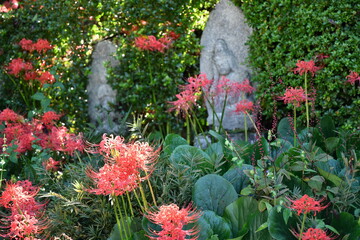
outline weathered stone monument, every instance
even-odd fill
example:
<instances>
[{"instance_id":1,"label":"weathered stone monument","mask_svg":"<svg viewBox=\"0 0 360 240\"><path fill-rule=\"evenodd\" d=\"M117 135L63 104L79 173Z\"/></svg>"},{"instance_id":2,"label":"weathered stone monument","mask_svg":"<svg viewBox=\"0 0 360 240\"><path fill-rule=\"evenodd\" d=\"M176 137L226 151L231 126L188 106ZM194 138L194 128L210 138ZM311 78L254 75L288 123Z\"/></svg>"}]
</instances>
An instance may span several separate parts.
<instances>
[{"instance_id":1,"label":"weathered stone monument","mask_svg":"<svg viewBox=\"0 0 360 240\"><path fill-rule=\"evenodd\" d=\"M245 64L248 53L248 48L245 44L252 32L251 28L246 24L244 15L241 10L237 7L229 0L221 0L211 13L201 38L201 42L202 48L200 60L200 72L206 74L208 79L212 79L213 83L210 90L214 91L222 78L226 78L233 82L241 82L251 77L251 73L250 68ZM225 108L222 125L225 130L237 130L242 131L244 128L244 114L234 114L235 107L238 102L244 98L240 95L227 97L227 107ZM207 120L209 124L219 127L219 120L221 118L225 94L219 94L213 99L215 114L212 108L207 103L208 116ZM251 124L247 125L251 128ZM215 113L218 117L216 119Z\"/></svg>"},{"instance_id":2,"label":"weathered stone monument","mask_svg":"<svg viewBox=\"0 0 360 240\"><path fill-rule=\"evenodd\" d=\"M114 133L118 131L120 127L116 123L119 115L112 107L116 101L116 92L107 82L107 75L106 63L113 67L119 64L114 55L116 52L116 46L106 39L96 44L94 51L92 55L91 74L90 74L87 88L89 99L89 107L88 109L91 122L96 125L99 132Z\"/></svg>"}]
</instances>

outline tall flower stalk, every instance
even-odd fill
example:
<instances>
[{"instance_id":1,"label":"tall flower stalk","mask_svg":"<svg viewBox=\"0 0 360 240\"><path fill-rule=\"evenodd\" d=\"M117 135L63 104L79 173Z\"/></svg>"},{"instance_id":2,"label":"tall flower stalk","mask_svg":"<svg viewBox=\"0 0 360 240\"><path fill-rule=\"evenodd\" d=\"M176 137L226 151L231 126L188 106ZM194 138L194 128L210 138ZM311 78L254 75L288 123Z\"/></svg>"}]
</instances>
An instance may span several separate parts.
<instances>
[{"instance_id":1,"label":"tall flower stalk","mask_svg":"<svg viewBox=\"0 0 360 240\"><path fill-rule=\"evenodd\" d=\"M296 64L297 67L292 71L301 75L305 74L304 75L304 83L305 97L306 117L306 125L308 129L309 127L309 112L308 93L308 78L307 80L308 73L311 73L313 77L314 76L316 72L321 68L316 66L315 65L314 61L301 61L299 60Z\"/></svg>"},{"instance_id":2,"label":"tall flower stalk","mask_svg":"<svg viewBox=\"0 0 360 240\"><path fill-rule=\"evenodd\" d=\"M284 101L285 104L291 104L293 105L294 121L294 145L295 147L297 143L296 138L296 109L301 106L300 105L301 102L305 102L307 98L307 96L302 88L303 87L295 88L289 87L291 88L287 88L284 94L284 96L279 98L279 99Z\"/></svg>"},{"instance_id":3,"label":"tall flower stalk","mask_svg":"<svg viewBox=\"0 0 360 240\"><path fill-rule=\"evenodd\" d=\"M129 214L134 217L134 213L130 199L129 193L134 193L142 212L146 212L149 207L142 184L147 180L154 204L156 207L156 200L149 180L155 161L158 156L158 151L152 148L149 144L139 142L125 143L123 138L119 136L113 136L107 137L105 133L101 142L94 146L98 148L92 151L100 154L104 157L105 165L97 172L93 170L88 170L88 175L94 180L96 187L87 191L99 195L108 195L112 200L116 219L119 229L124 229L123 234L120 230L121 239L127 239L131 236L130 223L128 220ZM127 195L129 205L125 202L124 195ZM140 194L136 193L138 189ZM129 212L127 208L131 209Z\"/></svg>"}]
</instances>

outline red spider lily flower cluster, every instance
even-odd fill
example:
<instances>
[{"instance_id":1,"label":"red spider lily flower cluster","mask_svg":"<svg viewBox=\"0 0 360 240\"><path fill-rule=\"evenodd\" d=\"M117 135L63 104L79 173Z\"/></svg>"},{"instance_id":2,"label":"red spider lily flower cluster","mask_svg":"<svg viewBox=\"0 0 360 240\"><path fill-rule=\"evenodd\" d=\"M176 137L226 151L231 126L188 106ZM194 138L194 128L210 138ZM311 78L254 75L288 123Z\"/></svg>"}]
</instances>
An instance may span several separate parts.
<instances>
[{"instance_id":1,"label":"red spider lily flower cluster","mask_svg":"<svg viewBox=\"0 0 360 240\"><path fill-rule=\"evenodd\" d=\"M50 172L57 171L60 167L61 162L59 161L55 161L51 156L50 158L42 163L43 166L45 170Z\"/></svg>"},{"instance_id":2,"label":"red spider lily flower cluster","mask_svg":"<svg viewBox=\"0 0 360 240\"><path fill-rule=\"evenodd\" d=\"M354 85L356 81L359 81L360 84L360 78L359 73L352 71L350 71L350 74L346 76L347 80L347 82L348 82L353 85Z\"/></svg>"},{"instance_id":3,"label":"red spider lily flower cluster","mask_svg":"<svg viewBox=\"0 0 360 240\"><path fill-rule=\"evenodd\" d=\"M8 182L0 198L0 206L2 206L10 211L10 216L5 216L0 220L3 225L3 230L0 235L1 237L5 237L11 239L38 239L33 236L40 235L47 226L47 221L41 219L43 218L44 208L45 204L41 204L35 200L35 197L39 191L39 187L33 186L31 182L27 180L23 181L19 181L15 183Z\"/></svg>"},{"instance_id":4,"label":"red spider lily flower cluster","mask_svg":"<svg viewBox=\"0 0 360 240\"><path fill-rule=\"evenodd\" d=\"M296 210L298 215L303 214L301 213L306 214L310 212L314 212L314 215L316 215L316 212L319 212L326 208L329 205L326 205L322 206L321 203L324 199L318 201L311 197L305 194L301 198L296 200L291 200L290 198L291 204L290 209Z\"/></svg>"},{"instance_id":5,"label":"red spider lily flower cluster","mask_svg":"<svg viewBox=\"0 0 360 240\"><path fill-rule=\"evenodd\" d=\"M236 109L233 111L236 113L248 113L254 110L254 106L253 102L246 99L242 100L238 103L236 105Z\"/></svg>"},{"instance_id":6,"label":"red spider lily flower cluster","mask_svg":"<svg viewBox=\"0 0 360 240\"><path fill-rule=\"evenodd\" d=\"M140 36L135 39L135 45L138 49L143 50L153 51L157 51L162 53L171 46L173 39L167 36L165 36L157 40L155 36L149 35L151 36Z\"/></svg>"},{"instance_id":7,"label":"red spider lily flower cluster","mask_svg":"<svg viewBox=\"0 0 360 240\"><path fill-rule=\"evenodd\" d=\"M313 77L317 71L321 69L320 67L315 66L315 62L311 60L312 61L302 61L298 60L298 62L296 64L297 67L292 71L296 74L297 73L301 75L309 73L311 73Z\"/></svg>"},{"instance_id":8,"label":"red spider lily flower cluster","mask_svg":"<svg viewBox=\"0 0 360 240\"><path fill-rule=\"evenodd\" d=\"M50 44L48 40L44 39L38 39L35 43L31 40L30 40L23 38L19 43L19 44L22 48L24 50L31 52L36 51L39 53L45 53L49 50L53 48Z\"/></svg>"},{"instance_id":9,"label":"red spider lily flower cluster","mask_svg":"<svg viewBox=\"0 0 360 240\"><path fill-rule=\"evenodd\" d=\"M193 210L189 207L180 209L176 204L170 204L161 206L158 211L149 211L147 214L147 218L154 223L162 227L162 231L157 231L150 229L153 235L148 237L151 239L164 240L174 240L197 239L198 230L195 228L184 230L183 228L188 224L196 222L200 218L200 213L195 210Z\"/></svg>"},{"instance_id":10,"label":"red spider lily flower cluster","mask_svg":"<svg viewBox=\"0 0 360 240\"><path fill-rule=\"evenodd\" d=\"M233 84L233 86L237 92L238 91L248 94L249 94L253 93L255 90L255 88L250 85L250 83L249 79L245 79L243 82L239 83L237 82Z\"/></svg>"},{"instance_id":11,"label":"red spider lily flower cluster","mask_svg":"<svg viewBox=\"0 0 360 240\"><path fill-rule=\"evenodd\" d=\"M207 78L205 74L200 74L200 75L193 77L188 78L187 80L188 84L180 86L179 88L184 90L183 91L176 95L176 96L178 100L169 102L169 103L174 106L168 110L170 111L183 112L184 115L187 114L190 109L197 104L197 102L199 99L203 90L207 92L212 81L208 79Z\"/></svg>"},{"instance_id":12,"label":"red spider lily flower cluster","mask_svg":"<svg viewBox=\"0 0 360 240\"><path fill-rule=\"evenodd\" d=\"M14 59L5 67L10 75L14 75L16 77L21 77L27 81L38 81L42 86L47 83L50 84L54 83L56 81L54 76L48 71L42 70L40 68L44 68L46 64L44 60L41 64L39 68L34 68L32 63L21 58L16 58L18 59ZM36 50L39 53L45 53L49 50L53 48L47 40L43 39L39 39L34 44L33 41L23 38L19 43L23 50L29 51L31 53Z\"/></svg>"},{"instance_id":13,"label":"red spider lily flower cluster","mask_svg":"<svg viewBox=\"0 0 360 240\"><path fill-rule=\"evenodd\" d=\"M0 5L0 12L2 12L6 13L14 9L18 9L19 7L19 1L15 0L11 0L9 1L5 1L1 7Z\"/></svg>"},{"instance_id":14,"label":"red spider lily flower cluster","mask_svg":"<svg viewBox=\"0 0 360 240\"><path fill-rule=\"evenodd\" d=\"M97 149L92 151L100 154L104 157L105 165L97 172L92 170L88 170L87 174L93 179L96 185L96 188L90 189L88 191L98 195L121 195L127 192L130 192L137 188L140 182L149 177L153 169L155 161L158 157L158 150L156 150L147 143L136 142L130 143L125 143L123 138L119 136L113 136L107 137L105 133L101 142L95 146Z\"/></svg>"},{"instance_id":15,"label":"red spider lily flower cluster","mask_svg":"<svg viewBox=\"0 0 360 240\"><path fill-rule=\"evenodd\" d=\"M303 88L302 87L296 88L289 87L291 88L287 88L283 97L279 97L279 99L284 101L287 104L292 104L296 107L299 107L301 102L305 102L307 97Z\"/></svg>"},{"instance_id":16,"label":"red spider lily flower cluster","mask_svg":"<svg viewBox=\"0 0 360 240\"><path fill-rule=\"evenodd\" d=\"M17 114L10 109L6 109L0 112L0 125L4 124L4 128L0 130L0 141L1 146L5 141L9 147L16 145L17 146L14 151L18 153L24 153L33 150L33 144L36 144L40 146L44 149L48 149L61 152L72 155L76 151L84 151L84 142L81 134L76 135L72 133L65 127L56 127L54 121L58 120L61 116L52 111L44 113L39 119L35 118L30 121L25 121L23 117Z\"/></svg>"},{"instance_id":17,"label":"red spider lily flower cluster","mask_svg":"<svg viewBox=\"0 0 360 240\"><path fill-rule=\"evenodd\" d=\"M313 228L308 228L307 231L302 234L301 240L330 240L335 239L327 235L325 231L321 229ZM295 236L299 237L299 234L295 234Z\"/></svg>"}]
</instances>

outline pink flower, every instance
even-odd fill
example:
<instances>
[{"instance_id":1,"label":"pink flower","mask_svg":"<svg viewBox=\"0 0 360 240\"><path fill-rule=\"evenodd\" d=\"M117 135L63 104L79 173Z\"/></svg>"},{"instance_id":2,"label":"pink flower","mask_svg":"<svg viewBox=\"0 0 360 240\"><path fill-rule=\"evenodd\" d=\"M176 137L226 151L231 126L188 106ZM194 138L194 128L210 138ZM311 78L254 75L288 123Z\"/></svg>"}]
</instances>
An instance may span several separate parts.
<instances>
[{"instance_id":1,"label":"pink flower","mask_svg":"<svg viewBox=\"0 0 360 240\"><path fill-rule=\"evenodd\" d=\"M253 102L250 101L246 99L242 100L236 105L236 108L234 112L236 113L240 113L241 112L245 114L246 113L250 112L254 110L254 107Z\"/></svg>"},{"instance_id":2,"label":"pink flower","mask_svg":"<svg viewBox=\"0 0 360 240\"><path fill-rule=\"evenodd\" d=\"M20 58L16 58L18 59L14 59L8 64L10 65L6 67L8 71L8 73L12 75L17 76L23 71L30 70L34 69L33 68L32 64L28 62L24 62L24 60Z\"/></svg>"},{"instance_id":3,"label":"pink flower","mask_svg":"<svg viewBox=\"0 0 360 240\"><path fill-rule=\"evenodd\" d=\"M154 223L161 226L162 230L161 231L157 231L150 229L154 236L150 236L150 239L167 240L178 240L193 239L197 239L198 230L194 227L190 229L186 230L182 229L188 224L193 223L197 221L200 217L200 213L194 210L191 210L191 207L181 209L175 204L161 206L158 211L149 211L147 214L147 218Z\"/></svg>"},{"instance_id":4,"label":"pink flower","mask_svg":"<svg viewBox=\"0 0 360 240\"><path fill-rule=\"evenodd\" d=\"M350 74L346 76L347 80L347 82L349 82L351 84L355 84L356 81L359 81L360 83L360 78L359 73L352 71L350 71Z\"/></svg>"},{"instance_id":5,"label":"pink flower","mask_svg":"<svg viewBox=\"0 0 360 240\"><path fill-rule=\"evenodd\" d=\"M116 196L124 194L124 193L133 191L134 189L138 187L139 174L132 162L127 162L130 164L119 166L118 164L114 164L106 163L103 167L99 169L99 172L94 172L96 171L89 170L87 174L90 178L92 178L96 185L96 188L90 189L88 191L97 195L114 195Z\"/></svg>"},{"instance_id":6,"label":"pink flower","mask_svg":"<svg viewBox=\"0 0 360 240\"><path fill-rule=\"evenodd\" d=\"M325 199L318 201L317 201L313 198L312 198L305 194L300 199L294 200L290 200L292 204L290 207L290 209L296 210L298 215L302 214L300 213L306 214L312 211L314 212L314 215L316 215L316 212L319 212L326 208L329 205L321 206L321 202Z\"/></svg>"},{"instance_id":7,"label":"pink flower","mask_svg":"<svg viewBox=\"0 0 360 240\"><path fill-rule=\"evenodd\" d=\"M289 87L291 88L287 88L283 97L279 97L279 99L284 101L287 105L289 103L294 105L295 107L299 107L301 102L305 102L307 97L302 87L296 88Z\"/></svg>"},{"instance_id":8,"label":"pink flower","mask_svg":"<svg viewBox=\"0 0 360 240\"><path fill-rule=\"evenodd\" d=\"M188 84L183 87L185 90L189 90L195 92L199 92L203 89L206 91L208 91L210 86L212 82L212 80L209 80L206 75L207 74L200 74L200 75L193 77L188 78L187 80Z\"/></svg>"},{"instance_id":9,"label":"pink flower","mask_svg":"<svg viewBox=\"0 0 360 240\"><path fill-rule=\"evenodd\" d=\"M55 82L55 78L50 72L46 71L41 73L40 72L40 77L37 78L37 79L41 84L42 85L46 83L47 83L51 84Z\"/></svg>"},{"instance_id":10,"label":"pink flower","mask_svg":"<svg viewBox=\"0 0 360 240\"><path fill-rule=\"evenodd\" d=\"M296 62L297 69L296 67L293 71L295 74L298 73L301 75L308 73L311 73L313 77L314 76L316 71L320 70L322 68L315 66L315 62L311 60L312 61L302 61L298 60L297 64Z\"/></svg>"},{"instance_id":11,"label":"pink flower","mask_svg":"<svg viewBox=\"0 0 360 240\"><path fill-rule=\"evenodd\" d=\"M1 121L10 122L18 122L23 121L24 118L20 115L19 115L12 110L7 108L0 112L0 123Z\"/></svg>"},{"instance_id":12,"label":"pink flower","mask_svg":"<svg viewBox=\"0 0 360 240\"><path fill-rule=\"evenodd\" d=\"M173 111L175 110L178 112L182 111L185 115L195 104L199 97L199 95L195 94L196 93L189 89L187 89L177 94L176 95L176 96L178 100L169 102L169 103L173 105L175 107L170 108L169 111Z\"/></svg>"},{"instance_id":13,"label":"pink flower","mask_svg":"<svg viewBox=\"0 0 360 240\"><path fill-rule=\"evenodd\" d=\"M35 49L34 45L32 40L30 40L23 38L19 43L19 44L22 48L24 50L31 52L33 52Z\"/></svg>"},{"instance_id":14,"label":"pink flower","mask_svg":"<svg viewBox=\"0 0 360 240\"><path fill-rule=\"evenodd\" d=\"M42 164L46 171L57 171L59 169L60 165L61 162L59 161L55 161L51 156L50 158L42 163Z\"/></svg>"},{"instance_id":15,"label":"pink flower","mask_svg":"<svg viewBox=\"0 0 360 240\"><path fill-rule=\"evenodd\" d=\"M26 71L28 72L25 72L24 79L28 81L39 79L37 78L39 77L37 72L30 71Z\"/></svg>"},{"instance_id":16,"label":"pink flower","mask_svg":"<svg viewBox=\"0 0 360 240\"><path fill-rule=\"evenodd\" d=\"M40 121L47 126L51 126L54 125L54 121L58 121L60 119L61 115L62 114L57 114L57 113L53 111L49 111L45 113L44 112L43 116L42 116Z\"/></svg>"},{"instance_id":17,"label":"pink flower","mask_svg":"<svg viewBox=\"0 0 360 240\"><path fill-rule=\"evenodd\" d=\"M138 49L142 50L155 51L164 52L164 50L170 47L172 40L171 38L165 37L161 39L157 40L156 37L151 35L152 36L141 36L136 38L135 41L135 45Z\"/></svg>"},{"instance_id":18,"label":"pink flower","mask_svg":"<svg viewBox=\"0 0 360 240\"><path fill-rule=\"evenodd\" d=\"M250 93L254 92L255 88L250 85L250 83L249 79L245 79L243 82L239 83L237 83L237 82L233 84L234 88L239 91L242 92L249 94L252 94Z\"/></svg>"},{"instance_id":19,"label":"pink flower","mask_svg":"<svg viewBox=\"0 0 360 240\"><path fill-rule=\"evenodd\" d=\"M49 40L42 39L38 39L38 41L37 42L33 44L34 49L40 53L45 53L49 50L53 48L48 41Z\"/></svg>"},{"instance_id":20,"label":"pink flower","mask_svg":"<svg viewBox=\"0 0 360 240\"><path fill-rule=\"evenodd\" d=\"M334 238L327 236L326 232L324 230L315 228L308 228L307 231L302 234L301 240L330 240L334 239ZM300 234L295 233L296 237L299 237Z\"/></svg>"}]
</instances>

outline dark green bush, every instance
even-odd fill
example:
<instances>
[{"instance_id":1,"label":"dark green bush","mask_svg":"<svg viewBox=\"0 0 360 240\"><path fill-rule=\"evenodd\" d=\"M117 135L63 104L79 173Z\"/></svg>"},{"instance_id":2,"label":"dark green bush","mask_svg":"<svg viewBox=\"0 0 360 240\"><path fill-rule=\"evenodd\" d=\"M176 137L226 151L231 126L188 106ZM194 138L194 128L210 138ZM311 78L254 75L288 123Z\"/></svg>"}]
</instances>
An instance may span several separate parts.
<instances>
[{"instance_id":1,"label":"dark green bush","mask_svg":"<svg viewBox=\"0 0 360 240\"><path fill-rule=\"evenodd\" d=\"M277 0L263 1L259 0L247 1L234 0L244 12L249 24L255 30L248 43L250 47L250 55L249 60L255 72L253 79L258 83L257 94L266 119L271 119L276 105L277 109L277 117L284 117L289 111L284 104L278 101L275 97L282 96L287 87L304 86L304 76L297 75L292 72L298 60L306 61L313 60L322 68L311 80L311 84L316 91L315 111L312 111L312 117L328 114L334 118L336 123L346 129L356 129L360 124L360 118L355 114L360 108L360 89L358 84L352 85L346 82L346 77L351 71L360 72L360 6L356 0L337 1L333 0L320 1ZM329 57L322 59L324 55Z\"/></svg>"}]
</instances>

